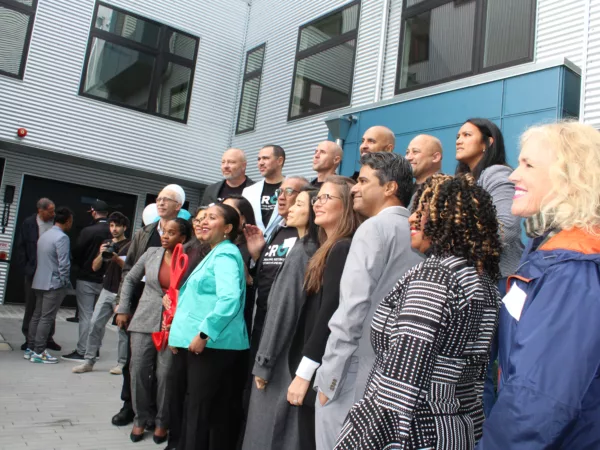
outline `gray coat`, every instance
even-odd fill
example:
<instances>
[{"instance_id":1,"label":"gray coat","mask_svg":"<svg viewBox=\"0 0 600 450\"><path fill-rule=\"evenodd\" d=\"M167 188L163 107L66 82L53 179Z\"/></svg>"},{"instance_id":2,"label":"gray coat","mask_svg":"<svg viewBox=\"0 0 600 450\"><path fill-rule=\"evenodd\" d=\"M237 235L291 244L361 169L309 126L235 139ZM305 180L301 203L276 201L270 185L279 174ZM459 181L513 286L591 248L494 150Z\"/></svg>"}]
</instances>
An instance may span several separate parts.
<instances>
[{"instance_id":1,"label":"gray coat","mask_svg":"<svg viewBox=\"0 0 600 450\"><path fill-rule=\"evenodd\" d=\"M134 293L136 285L145 277L145 284L143 292L134 315L128 327L128 331L148 333L160 331L162 316L162 299L164 294L158 278L159 272L165 251L163 247L150 247L138 260L125 277L122 284L120 296L121 297L117 312L119 314L130 314L131 297Z\"/></svg>"},{"instance_id":2,"label":"gray coat","mask_svg":"<svg viewBox=\"0 0 600 450\"><path fill-rule=\"evenodd\" d=\"M70 286L70 241L68 236L64 233L62 229L55 225L40 237L37 244L37 265L32 284L32 288L38 290L53 290Z\"/></svg>"},{"instance_id":3,"label":"gray coat","mask_svg":"<svg viewBox=\"0 0 600 450\"><path fill-rule=\"evenodd\" d=\"M265 390L258 390L253 381L246 428L242 450L299 450L298 409L287 403L287 390L292 380L288 364L288 356L300 311L306 296L303 286L305 271L309 260L316 250L316 246L309 243L306 247L299 238L291 249L274 282L268 298L268 310L253 370L253 374L269 381Z\"/></svg>"},{"instance_id":4,"label":"gray coat","mask_svg":"<svg viewBox=\"0 0 600 450\"><path fill-rule=\"evenodd\" d=\"M411 248L410 233L408 219L410 213L406 208L397 206L384 209L377 215L366 220L358 229L353 238L342 276L340 288L340 305L329 322L330 334L321 366L317 371L314 387L324 393L333 404L341 391L353 393L354 401L361 399L366 385L367 379L375 360L375 354L370 341L370 328L373 315L379 304L405 272L420 262L423 258ZM354 386L343 386L350 368L353 374ZM344 418L348 411L340 411Z\"/></svg>"},{"instance_id":5,"label":"gray coat","mask_svg":"<svg viewBox=\"0 0 600 450\"><path fill-rule=\"evenodd\" d=\"M513 215L511 211L515 189L514 184L508 179L513 170L510 167L502 165L493 165L484 170L479 177L478 184L490 194L497 213L497 217L501 227L501 241L503 246L500 261L500 269L502 277L506 277L515 273L523 251L524 247L521 240L521 218Z\"/></svg>"}]
</instances>

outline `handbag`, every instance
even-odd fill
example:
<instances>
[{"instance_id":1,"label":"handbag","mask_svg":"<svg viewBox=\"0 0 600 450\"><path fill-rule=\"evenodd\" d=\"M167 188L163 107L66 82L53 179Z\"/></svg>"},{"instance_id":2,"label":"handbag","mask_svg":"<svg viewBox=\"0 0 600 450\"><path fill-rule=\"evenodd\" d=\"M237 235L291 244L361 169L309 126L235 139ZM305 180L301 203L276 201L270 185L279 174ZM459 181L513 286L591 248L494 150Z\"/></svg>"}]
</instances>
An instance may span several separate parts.
<instances>
[{"instance_id":1,"label":"handbag","mask_svg":"<svg viewBox=\"0 0 600 450\"><path fill-rule=\"evenodd\" d=\"M171 301L170 308L166 309L163 308L161 327L160 331L152 333L152 339L157 351L161 351L165 350L168 344L169 334L169 330L165 329L172 323L175 313L177 305L179 290L178 288L185 272L186 272L189 264L188 256L184 253L182 244L178 244L174 249L170 268L170 281L167 293Z\"/></svg>"}]
</instances>

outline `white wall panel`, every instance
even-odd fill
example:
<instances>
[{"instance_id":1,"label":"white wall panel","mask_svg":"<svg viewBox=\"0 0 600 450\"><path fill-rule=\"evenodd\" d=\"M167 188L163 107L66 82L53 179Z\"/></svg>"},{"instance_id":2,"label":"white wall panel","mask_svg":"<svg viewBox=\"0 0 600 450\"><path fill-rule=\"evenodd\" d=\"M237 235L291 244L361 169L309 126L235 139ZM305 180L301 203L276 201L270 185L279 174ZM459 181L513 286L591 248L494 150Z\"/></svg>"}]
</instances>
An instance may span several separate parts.
<instances>
[{"instance_id":1,"label":"white wall panel","mask_svg":"<svg viewBox=\"0 0 600 450\"><path fill-rule=\"evenodd\" d=\"M24 81L0 76L0 139L13 139L18 127L24 126L30 131L25 143L32 146L152 172L161 173L199 182L212 182L221 177L219 167L221 153L229 144L236 103L246 21L249 5L241 0L107 0L110 4L190 33L200 38L188 123L184 124L78 96L79 87L95 0L39 0ZM165 154L174 155L167 160Z\"/></svg>"},{"instance_id":2,"label":"white wall panel","mask_svg":"<svg viewBox=\"0 0 600 450\"><path fill-rule=\"evenodd\" d=\"M583 109L580 113L584 122L600 130L600 1L596 0L589 1L589 20L588 33L586 41L587 49L587 63L585 68L584 81L584 85L582 91L584 98L582 103Z\"/></svg>"},{"instance_id":3,"label":"white wall panel","mask_svg":"<svg viewBox=\"0 0 600 450\"><path fill-rule=\"evenodd\" d=\"M0 196L3 200L5 185L12 185L16 187L14 201L10 207L10 217L4 234L0 234L0 244L6 244L10 246L8 252L10 257L15 236L14 231L24 175L28 175L104 189L113 190L138 196L135 218L131 218L135 230L142 225L142 213L145 206L145 200L146 194L158 194L166 183L148 178L128 176L106 170L83 166L72 162L59 161L51 158L4 150L0 147L0 158L5 158L5 163ZM195 187L191 187L181 184L186 194L186 201L190 202L191 214L199 202L199 190ZM8 265L0 262L0 304L3 303ZM40 193L40 197L45 194Z\"/></svg>"},{"instance_id":4,"label":"white wall panel","mask_svg":"<svg viewBox=\"0 0 600 450\"><path fill-rule=\"evenodd\" d=\"M330 112L292 121L287 120L299 27L348 3L348 0L306 0L290 3L277 0L253 0L251 9L245 48L247 50L266 42L266 50L258 105L255 131L233 137L232 145L246 151L249 161L248 169L250 176L259 178L255 160L259 150L265 144L272 143L280 145L286 150L287 160L283 173L290 175L314 176L311 167L312 154L317 143L327 138L328 132L324 119ZM359 31L353 84L352 105L369 103L373 100L381 14L381 2L377 0L362 0L360 7Z\"/></svg>"},{"instance_id":5,"label":"white wall panel","mask_svg":"<svg viewBox=\"0 0 600 450\"><path fill-rule=\"evenodd\" d=\"M536 56L536 61L541 61L558 57L565 57L581 67L582 51L584 40L585 17L584 19L585 0L537 0Z\"/></svg>"}]
</instances>

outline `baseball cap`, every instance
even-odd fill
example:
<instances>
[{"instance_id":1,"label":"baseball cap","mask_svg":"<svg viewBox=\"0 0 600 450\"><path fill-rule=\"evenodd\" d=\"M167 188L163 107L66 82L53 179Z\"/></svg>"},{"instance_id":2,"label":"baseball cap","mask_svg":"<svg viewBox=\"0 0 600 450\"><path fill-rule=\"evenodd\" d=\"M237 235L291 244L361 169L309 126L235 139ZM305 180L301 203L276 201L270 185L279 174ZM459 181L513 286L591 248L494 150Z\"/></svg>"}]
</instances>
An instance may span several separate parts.
<instances>
[{"instance_id":1,"label":"baseball cap","mask_svg":"<svg viewBox=\"0 0 600 450\"><path fill-rule=\"evenodd\" d=\"M97 212L108 212L108 207L107 203L101 200L96 200L91 206L90 210L88 212L96 211Z\"/></svg>"}]
</instances>

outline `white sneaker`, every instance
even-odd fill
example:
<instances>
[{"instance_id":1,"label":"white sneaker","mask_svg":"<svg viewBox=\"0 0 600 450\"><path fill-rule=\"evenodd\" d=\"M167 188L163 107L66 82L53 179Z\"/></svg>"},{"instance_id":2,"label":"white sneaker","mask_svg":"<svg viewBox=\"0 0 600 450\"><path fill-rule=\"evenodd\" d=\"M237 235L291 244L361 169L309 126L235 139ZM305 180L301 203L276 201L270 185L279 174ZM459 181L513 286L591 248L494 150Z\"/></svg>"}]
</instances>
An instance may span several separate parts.
<instances>
[{"instance_id":1,"label":"white sneaker","mask_svg":"<svg viewBox=\"0 0 600 450\"><path fill-rule=\"evenodd\" d=\"M30 357L30 362L35 363L50 364L54 364L58 363L58 359L50 354L47 350L44 350L41 354L37 354L33 351Z\"/></svg>"},{"instance_id":2,"label":"white sneaker","mask_svg":"<svg viewBox=\"0 0 600 450\"><path fill-rule=\"evenodd\" d=\"M122 375L122 371L124 367L124 364L120 364L120 363L108 371L112 374L115 375Z\"/></svg>"},{"instance_id":3,"label":"white sneaker","mask_svg":"<svg viewBox=\"0 0 600 450\"><path fill-rule=\"evenodd\" d=\"M27 360L30 360L31 357L34 352L31 349L27 348L24 353L23 358Z\"/></svg>"},{"instance_id":4,"label":"white sneaker","mask_svg":"<svg viewBox=\"0 0 600 450\"><path fill-rule=\"evenodd\" d=\"M76 366L72 368L72 372L75 373L80 373L91 372L93 369L93 365L87 361L84 363Z\"/></svg>"}]
</instances>

